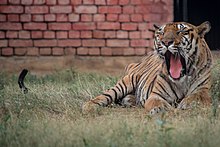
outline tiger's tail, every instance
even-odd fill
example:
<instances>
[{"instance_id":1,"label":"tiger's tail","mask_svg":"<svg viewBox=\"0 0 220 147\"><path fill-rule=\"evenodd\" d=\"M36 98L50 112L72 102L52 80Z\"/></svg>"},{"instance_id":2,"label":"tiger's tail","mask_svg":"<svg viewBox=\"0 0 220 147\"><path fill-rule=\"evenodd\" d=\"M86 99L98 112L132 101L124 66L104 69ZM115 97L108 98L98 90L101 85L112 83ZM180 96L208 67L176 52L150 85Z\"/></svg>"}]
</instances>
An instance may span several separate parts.
<instances>
[{"instance_id":1,"label":"tiger's tail","mask_svg":"<svg viewBox=\"0 0 220 147\"><path fill-rule=\"evenodd\" d=\"M28 72L28 70L27 69L23 69L19 76L18 81L19 87L22 91L24 94L28 93L28 89L24 84L24 79Z\"/></svg>"}]
</instances>

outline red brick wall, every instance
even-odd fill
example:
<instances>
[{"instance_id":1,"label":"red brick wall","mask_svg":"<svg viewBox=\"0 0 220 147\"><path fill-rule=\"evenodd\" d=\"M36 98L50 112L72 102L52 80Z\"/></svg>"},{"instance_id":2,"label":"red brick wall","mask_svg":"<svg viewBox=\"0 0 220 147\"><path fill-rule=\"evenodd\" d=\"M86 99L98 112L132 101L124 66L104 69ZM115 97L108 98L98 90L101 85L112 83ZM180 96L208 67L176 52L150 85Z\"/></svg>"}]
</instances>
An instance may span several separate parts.
<instances>
[{"instance_id":1,"label":"red brick wall","mask_svg":"<svg viewBox=\"0 0 220 147\"><path fill-rule=\"evenodd\" d=\"M142 55L152 48L152 33L147 29L152 28L153 22L158 24L174 20L173 19L173 0L0 0L0 56L51 56L74 55L95 55L99 56L132 55Z\"/></svg>"}]
</instances>

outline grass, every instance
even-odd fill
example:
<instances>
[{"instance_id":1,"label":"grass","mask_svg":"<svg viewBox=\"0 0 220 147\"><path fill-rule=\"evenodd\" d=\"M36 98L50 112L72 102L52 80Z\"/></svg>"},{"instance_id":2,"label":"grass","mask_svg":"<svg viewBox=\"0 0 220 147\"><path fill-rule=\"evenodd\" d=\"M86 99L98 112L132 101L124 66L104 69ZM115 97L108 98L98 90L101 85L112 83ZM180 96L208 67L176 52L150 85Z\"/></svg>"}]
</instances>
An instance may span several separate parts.
<instances>
[{"instance_id":1,"label":"grass","mask_svg":"<svg viewBox=\"0 0 220 147\"><path fill-rule=\"evenodd\" d=\"M99 75L91 73L78 73L73 70L69 70L58 72L52 75L48 75L43 77L37 77L29 73L26 78L25 83L29 90L28 94L23 94L18 87L17 80L17 75L9 75L5 73L0 73L0 146L16 146L20 147L31 146L47 147L62 146L83 146L87 147L94 146L107 146L111 147L124 146L165 146L163 147L189 146L210 147L219 146L220 142L219 138L220 134L220 122L218 102L220 96L219 92L220 86L220 62L217 62L214 67L213 74L213 81L211 93L214 103L211 108L195 108L191 110L182 111L178 110L174 112L166 113L151 117L145 114L143 108L122 108L118 107L108 108L102 108L100 113L88 115L82 115L81 110L81 105L87 100L99 94L106 89L110 88L117 81L118 77L114 77L105 75Z\"/></svg>"}]
</instances>

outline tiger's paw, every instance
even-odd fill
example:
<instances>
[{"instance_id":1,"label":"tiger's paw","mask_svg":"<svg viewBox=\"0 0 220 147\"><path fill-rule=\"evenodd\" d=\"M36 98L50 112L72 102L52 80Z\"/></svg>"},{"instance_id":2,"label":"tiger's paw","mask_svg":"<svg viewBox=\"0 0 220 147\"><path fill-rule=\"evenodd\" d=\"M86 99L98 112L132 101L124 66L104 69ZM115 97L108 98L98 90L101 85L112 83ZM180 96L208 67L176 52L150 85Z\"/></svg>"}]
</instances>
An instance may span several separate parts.
<instances>
[{"instance_id":1,"label":"tiger's paw","mask_svg":"<svg viewBox=\"0 0 220 147\"><path fill-rule=\"evenodd\" d=\"M100 106L99 105L92 102L93 101L89 101L87 102L84 104L83 104L82 108L82 112L83 114L87 114L97 112Z\"/></svg>"},{"instance_id":2,"label":"tiger's paw","mask_svg":"<svg viewBox=\"0 0 220 147\"><path fill-rule=\"evenodd\" d=\"M183 99L180 103L177 108L180 109L184 110L194 108L192 107L196 107L196 105L199 105L199 102L194 101L188 98L184 98L186 99Z\"/></svg>"},{"instance_id":3,"label":"tiger's paw","mask_svg":"<svg viewBox=\"0 0 220 147\"><path fill-rule=\"evenodd\" d=\"M145 109L147 113L151 115L155 115L155 114L167 111L171 109L172 107L169 103L164 100L156 98L149 98L151 99L147 99L147 101L145 103Z\"/></svg>"},{"instance_id":4,"label":"tiger's paw","mask_svg":"<svg viewBox=\"0 0 220 147\"><path fill-rule=\"evenodd\" d=\"M166 110L162 107L155 107L149 111L149 112L150 115L154 115L158 113L165 112Z\"/></svg>"}]
</instances>

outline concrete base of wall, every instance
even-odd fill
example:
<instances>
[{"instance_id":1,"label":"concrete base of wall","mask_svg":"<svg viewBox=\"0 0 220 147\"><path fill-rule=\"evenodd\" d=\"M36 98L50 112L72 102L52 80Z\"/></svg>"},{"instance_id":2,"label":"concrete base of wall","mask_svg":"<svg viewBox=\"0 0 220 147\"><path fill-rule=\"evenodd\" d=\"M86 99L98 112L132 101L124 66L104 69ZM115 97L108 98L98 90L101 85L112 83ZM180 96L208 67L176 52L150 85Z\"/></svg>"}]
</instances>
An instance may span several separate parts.
<instances>
[{"instance_id":1,"label":"concrete base of wall","mask_svg":"<svg viewBox=\"0 0 220 147\"><path fill-rule=\"evenodd\" d=\"M84 56L70 56L50 57L44 56L46 57L0 57L0 71L2 71L10 73L18 73L23 69L25 68L29 70L32 74L39 75L43 75L51 73L58 71L72 68L74 70L82 72L92 72L108 74L113 75L122 75L125 68L129 63L136 62L140 61L142 57L140 56L129 56L131 57L125 56L105 57L101 57L93 56L95 57L88 56L90 57ZM214 59L219 59L220 55L220 51L213 51L213 55Z\"/></svg>"},{"instance_id":2,"label":"concrete base of wall","mask_svg":"<svg viewBox=\"0 0 220 147\"><path fill-rule=\"evenodd\" d=\"M43 75L52 73L58 71L72 68L74 70L82 72L92 72L103 73L113 75L122 74L127 64L134 62L138 62L143 57L135 57L137 56L129 57L98 57L76 56L72 57L68 56L56 57L48 57L43 57L0 57L0 71L3 71L9 73L18 73L23 69L25 68L29 70L32 74L39 75Z\"/></svg>"}]
</instances>

